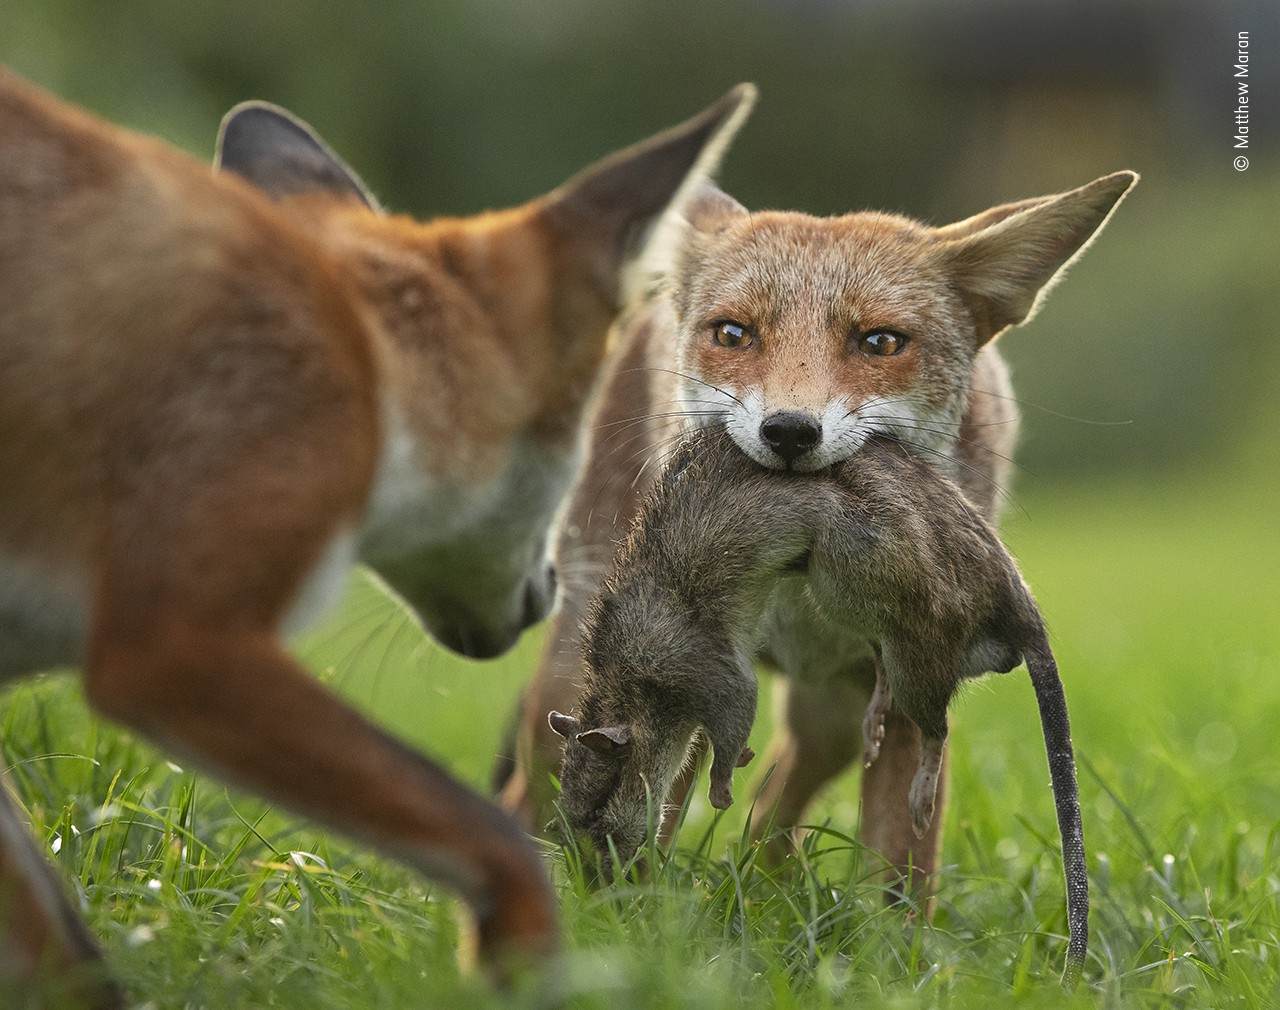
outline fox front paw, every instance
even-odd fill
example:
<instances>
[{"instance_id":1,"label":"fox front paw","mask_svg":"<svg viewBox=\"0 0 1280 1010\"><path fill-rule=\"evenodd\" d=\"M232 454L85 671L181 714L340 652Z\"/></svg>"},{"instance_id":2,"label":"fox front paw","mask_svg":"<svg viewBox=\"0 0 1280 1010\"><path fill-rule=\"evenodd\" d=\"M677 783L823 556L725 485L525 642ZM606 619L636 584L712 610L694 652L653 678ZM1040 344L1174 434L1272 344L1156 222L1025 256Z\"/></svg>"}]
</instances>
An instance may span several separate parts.
<instances>
[{"instance_id":1,"label":"fox front paw","mask_svg":"<svg viewBox=\"0 0 1280 1010\"><path fill-rule=\"evenodd\" d=\"M549 888L533 887L519 893L507 894L482 914L468 913L460 925L459 965L464 973L478 971L499 989L508 989L519 975L543 970L559 951L560 941L556 909Z\"/></svg>"}]
</instances>

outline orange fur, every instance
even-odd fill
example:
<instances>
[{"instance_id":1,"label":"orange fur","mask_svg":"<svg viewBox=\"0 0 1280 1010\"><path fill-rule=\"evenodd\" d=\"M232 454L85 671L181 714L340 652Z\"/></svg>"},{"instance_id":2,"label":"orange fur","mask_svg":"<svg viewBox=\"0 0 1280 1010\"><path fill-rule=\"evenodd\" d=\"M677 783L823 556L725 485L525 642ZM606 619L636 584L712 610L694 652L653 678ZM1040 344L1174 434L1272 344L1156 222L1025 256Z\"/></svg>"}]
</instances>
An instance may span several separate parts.
<instances>
[{"instance_id":1,"label":"orange fur","mask_svg":"<svg viewBox=\"0 0 1280 1010\"><path fill-rule=\"evenodd\" d=\"M503 813L370 724L301 670L281 643L288 622L309 617L357 552L377 568L446 643L479 657L500 653L549 608L554 590L544 539L577 464L579 422L603 361L627 244L676 198L689 174L708 170L748 110L754 93L744 85L690 121L607 159L554 192L511 210L426 223L382 215L351 171L304 125L281 110L251 103L226 118L216 173L161 143L108 126L0 70L0 447L0 680L53 665L81 664L93 707L237 782L362 838L457 888L473 909L480 962L491 971L556 949L554 898L537 852ZM59 958L57 930L43 930L40 957ZM13 850L0 845L0 875L17 873Z\"/></svg>"}]
</instances>

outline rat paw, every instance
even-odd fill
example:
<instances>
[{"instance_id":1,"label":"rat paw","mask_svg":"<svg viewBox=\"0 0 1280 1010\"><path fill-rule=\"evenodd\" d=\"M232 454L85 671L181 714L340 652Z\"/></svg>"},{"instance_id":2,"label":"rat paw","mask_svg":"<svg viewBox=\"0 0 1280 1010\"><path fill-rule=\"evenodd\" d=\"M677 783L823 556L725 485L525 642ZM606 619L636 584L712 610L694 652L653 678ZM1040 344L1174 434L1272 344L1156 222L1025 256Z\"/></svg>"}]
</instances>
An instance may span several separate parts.
<instances>
[{"instance_id":1,"label":"rat paw","mask_svg":"<svg viewBox=\"0 0 1280 1010\"><path fill-rule=\"evenodd\" d=\"M886 732L885 727L886 717L892 706L892 697L886 682L878 672L875 688L865 713L862 726L863 744L863 767L870 767L879 756Z\"/></svg>"},{"instance_id":2,"label":"rat paw","mask_svg":"<svg viewBox=\"0 0 1280 1010\"><path fill-rule=\"evenodd\" d=\"M863 768L869 768L879 757L885 734L885 721L883 712L874 713L869 709L863 723Z\"/></svg>"},{"instance_id":3,"label":"rat paw","mask_svg":"<svg viewBox=\"0 0 1280 1010\"><path fill-rule=\"evenodd\" d=\"M728 783L718 782L712 782L709 792L709 800L712 806L719 810L728 809L733 803L733 798L731 788Z\"/></svg>"},{"instance_id":4,"label":"rat paw","mask_svg":"<svg viewBox=\"0 0 1280 1010\"><path fill-rule=\"evenodd\" d=\"M914 834L918 838L923 838L928 831L933 821L938 777L937 773L929 769L919 769L912 782L909 794L909 806Z\"/></svg>"}]
</instances>

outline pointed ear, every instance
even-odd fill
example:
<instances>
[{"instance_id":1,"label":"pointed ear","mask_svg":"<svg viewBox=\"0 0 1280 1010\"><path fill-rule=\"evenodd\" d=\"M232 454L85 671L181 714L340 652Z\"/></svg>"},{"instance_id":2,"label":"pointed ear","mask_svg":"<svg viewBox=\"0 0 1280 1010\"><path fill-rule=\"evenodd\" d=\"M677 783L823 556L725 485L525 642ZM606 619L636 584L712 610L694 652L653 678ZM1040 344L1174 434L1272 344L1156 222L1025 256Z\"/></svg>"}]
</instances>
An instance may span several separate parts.
<instances>
[{"instance_id":1,"label":"pointed ear","mask_svg":"<svg viewBox=\"0 0 1280 1010\"><path fill-rule=\"evenodd\" d=\"M617 754L631 743L631 728L627 725L615 725L617 726L600 727L578 733L575 739L595 752L605 755Z\"/></svg>"},{"instance_id":2,"label":"pointed ear","mask_svg":"<svg viewBox=\"0 0 1280 1010\"><path fill-rule=\"evenodd\" d=\"M558 735L564 738L569 739L579 732L580 724L577 718L553 710L548 713L548 723L551 729Z\"/></svg>"},{"instance_id":3,"label":"pointed ear","mask_svg":"<svg viewBox=\"0 0 1280 1010\"><path fill-rule=\"evenodd\" d=\"M700 179L691 187L687 198L673 209L672 217L678 215L691 227L700 232L712 234L721 231L730 224L748 216L748 212L744 206L708 179Z\"/></svg>"},{"instance_id":4,"label":"pointed ear","mask_svg":"<svg viewBox=\"0 0 1280 1010\"><path fill-rule=\"evenodd\" d=\"M618 298L620 269L624 260L638 249L667 207L679 207L699 183L714 172L732 139L748 116L756 98L755 86L742 83L698 115L647 140L613 154L580 173L549 195L544 210L567 231L588 239L599 267L599 281Z\"/></svg>"},{"instance_id":5,"label":"pointed ear","mask_svg":"<svg viewBox=\"0 0 1280 1010\"><path fill-rule=\"evenodd\" d=\"M746 766L755 758L755 753L753 749L748 746L743 748L739 755L736 763L736 767L741 768Z\"/></svg>"},{"instance_id":6,"label":"pointed ear","mask_svg":"<svg viewBox=\"0 0 1280 1010\"><path fill-rule=\"evenodd\" d=\"M675 276L680 269L681 254L695 235L715 236L736 222L747 218L750 214L743 205L717 187L710 179L696 179L659 219L645 240L642 251L626 269L624 299L629 302L633 296L642 292L657 279Z\"/></svg>"},{"instance_id":7,"label":"pointed ear","mask_svg":"<svg viewBox=\"0 0 1280 1010\"><path fill-rule=\"evenodd\" d=\"M959 223L936 230L943 264L969 304L977 322L979 345L1032 316L1065 268L1082 253L1138 179L1138 174L1128 171L1111 174L1070 192L997 207Z\"/></svg>"},{"instance_id":8,"label":"pointed ear","mask_svg":"<svg viewBox=\"0 0 1280 1010\"><path fill-rule=\"evenodd\" d=\"M214 167L238 174L275 199L320 192L356 199L372 209L379 209L376 201L362 181L329 147L310 126L284 109L266 102L253 101L239 104L227 113L220 126Z\"/></svg>"},{"instance_id":9,"label":"pointed ear","mask_svg":"<svg viewBox=\"0 0 1280 1010\"><path fill-rule=\"evenodd\" d=\"M1025 199L995 206L965 219L933 229L934 238L946 240L962 238L972 235L1002 221L1016 213L1036 207L1056 198L1056 194Z\"/></svg>"}]
</instances>

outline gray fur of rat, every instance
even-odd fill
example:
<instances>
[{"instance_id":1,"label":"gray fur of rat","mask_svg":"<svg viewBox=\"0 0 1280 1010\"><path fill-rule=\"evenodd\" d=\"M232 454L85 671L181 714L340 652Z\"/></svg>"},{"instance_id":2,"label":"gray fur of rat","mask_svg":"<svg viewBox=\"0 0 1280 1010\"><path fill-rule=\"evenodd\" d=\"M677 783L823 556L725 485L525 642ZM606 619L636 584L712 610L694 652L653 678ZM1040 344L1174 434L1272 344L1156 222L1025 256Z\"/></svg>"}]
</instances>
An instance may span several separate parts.
<instances>
[{"instance_id":1,"label":"gray fur of rat","mask_svg":"<svg viewBox=\"0 0 1280 1010\"><path fill-rule=\"evenodd\" d=\"M610 843L625 861L643 844L652 811L660 810L700 731L712 744L710 803L722 809L732 804L731 772L752 757L747 741L756 713L755 657L761 618L772 595L785 580L802 579L810 601L825 619L862 631L877 646L877 687L864 727L865 759L876 760L879 723L891 706L920 726L924 745L909 799L915 829L921 833L931 821L950 701L963 680L1027 664L1038 699L1062 841L1070 934L1065 981L1078 979L1087 946L1088 886L1073 754L1065 698L1039 610L1008 550L952 481L890 439L874 438L853 457L818 475L761 469L741 454L721 428L693 434L677 449L646 499L634 529L592 609L584 634L585 686L574 715L550 714L551 726L566 739L561 800L570 823L605 854Z\"/></svg>"}]
</instances>

